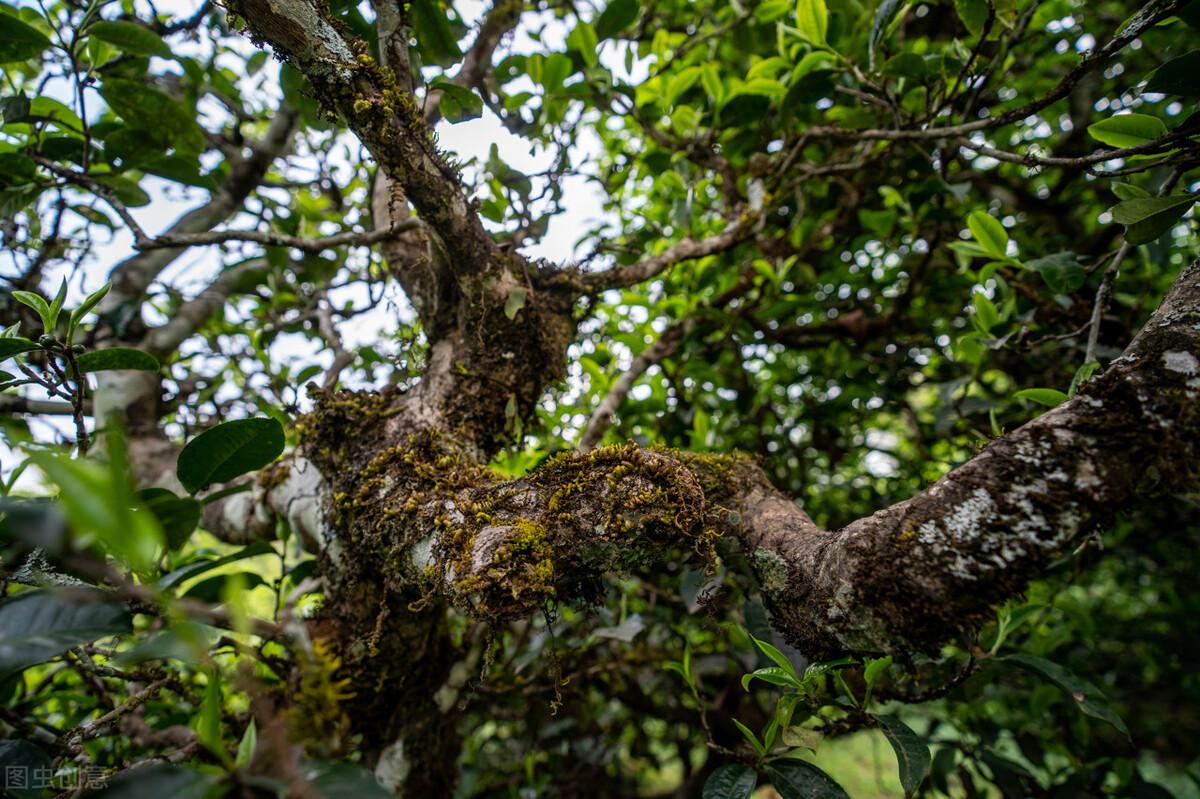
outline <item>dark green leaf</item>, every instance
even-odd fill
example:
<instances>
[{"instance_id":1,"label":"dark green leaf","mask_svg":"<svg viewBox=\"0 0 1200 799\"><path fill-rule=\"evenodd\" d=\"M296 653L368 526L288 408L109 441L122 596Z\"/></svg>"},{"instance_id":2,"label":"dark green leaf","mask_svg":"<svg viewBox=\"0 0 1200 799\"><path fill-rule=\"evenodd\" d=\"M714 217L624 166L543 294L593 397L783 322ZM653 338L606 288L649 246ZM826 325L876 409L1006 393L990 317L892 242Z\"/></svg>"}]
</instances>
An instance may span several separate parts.
<instances>
[{"instance_id":1,"label":"dark green leaf","mask_svg":"<svg viewBox=\"0 0 1200 799\"><path fill-rule=\"evenodd\" d=\"M753 791L757 783L757 776L754 770L742 764L727 764L716 769L705 782L702 793L702 799L747 799Z\"/></svg>"},{"instance_id":2,"label":"dark green leaf","mask_svg":"<svg viewBox=\"0 0 1200 799\"><path fill-rule=\"evenodd\" d=\"M104 600L99 594L86 597L71 597L48 590L34 590L21 593L0 602L0 676L49 660L74 646L108 636L126 633L131 630L130 614L124 603Z\"/></svg>"},{"instance_id":3,"label":"dark green leaf","mask_svg":"<svg viewBox=\"0 0 1200 799\"><path fill-rule=\"evenodd\" d=\"M355 765L348 763L331 763L318 761L306 763L302 766L302 773L312 791L321 799L391 799L392 794L381 786L370 773Z\"/></svg>"},{"instance_id":4,"label":"dark green leaf","mask_svg":"<svg viewBox=\"0 0 1200 799\"><path fill-rule=\"evenodd\" d=\"M188 540L199 524L202 513L202 506L200 502L190 497L178 497L170 491L162 488L153 488L140 491L140 498L143 504L157 519L162 530L169 549L175 550Z\"/></svg>"},{"instance_id":5,"label":"dark green leaf","mask_svg":"<svg viewBox=\"0 0 1200 799\"><path fill-rule=\"evenodd\" d=\"M35 787L34 774L49 770L52 764L51 758L37 746L25 740L0 740L0 795L16 797L20 799L32 799L41 795L42 791L40 787Z\"/></svg>"},{"instance_id":6,"label":"dark green leaf","mask_svg":"<svg viewBox=\"0 0 1200 799\"><path fill-rule=\"evenodd\" d=\"M1163 197L1137 198L1119 203L1111 209L1114 220L1126 226L1125 239L1132 244L1141 244L1154 241L1175 225L1187 212L1198 199L1197 195L1182 194Z\"/></svg>"},{"instance_id":7,"label":"dark green leaf","mask_svg":"<svg viewBox=\"0 0 1200 799\"><path fill-rule=\"evenodd\" d=\"M39 56L52 45L50 39L39 31L10 14L0 12L0 64L26 61Z\"/></svg>"},{"instance_id":8,"label":"dark green leaf","mask_svg":"<svg viewBox=\"0 0 1200 799\"><path fill-rule=\"evenodd\" d=\"M1083 285L1087 276L1086 270L1079 264L1074 253L1068 252L1062 252L1035 259L1025 263L1025 267L1039 273L1048 287L1057 294L1070 295Z\"/></svg>"},{"instance_id":9,"label":"dark green leaf","mask_svg":"<svg viewBox=\"0 0 1200 799\"><path fill-rule=\"evenodd\" d=\"M876 54L879 45L893 18L903 3L903 0L882 0L876 12L869 39L869 51L870 67L874 69Z\"/></svg>"},{"instance_id":10,"label":"dark green leaf","mask_svg":"<svg viewBox=\"0 0 1200 799\"><path fill-rule=\"evenodd\" d=\"M1151 77L1144 91L1192 97L1200 96L1200 48L1168 61L1158 68Z\"/></svg>"},{"instance_id":11,"label":"dark green leaf","mask_svg":"<svg viewBox=\"0 0 1200 799\"><path fill-rule=\"evenodd\" d=\"M137 81L110 78L104 80L100 92L113 111L131 127L141 131L151 139L190 152L200 152L205 147L205 137L192 112L160 90Z\"/></svg>"},{"instance_id":12,"label":"dark green leaf","mask_svg":"<svg viewBox=\"0 0 1200 799\"><path fill-rule=\"evenodd\" d=\"M431 88L439 90L443 93L440 105L443 116L452 123L479 118L483 107L482 100L474 91L445 80L439 80L431 84Z\"/></svg>"},{"instance_id":13,"label":"dark green leaf","mask_svg":"<svg viewBox=\"0 0 1200 799\"><path fill-rule=\"evenodd\" d=\"M1036 673L1050 680L1075 701L1081 712L1089 716L1105 721L1128 737L1129 733L1123 721L1112 708L1104 694L1091 682L1044 658L1023 653L1001 657L1000 660L1013 663L1025 669Z\"/></svg>"},{"instance_id":14,"label":"dark green leaf","mask_svg":"<svg viewBox=\"0 0 1200 799\"><path fill-rule=\"evenodd\" d=\"M127 21L111 21L103 20L95 23L88 28L89 35L106 42L127 53L140 56L158 56L164 58L172 58L172 52L169 46L158 34L139 24Z\"/></svg>"},{"instance_id":15,"label":"dark green leaf","mask_svg":"<svg viewBox=\"0 0 1200 799\"><path fill-rule=\"evenodd\" d=\"M86 352L77 357L76 362L81 372L88 373L101 371L126 370L157 371L160 365L157 359L149 353L131 348L115 347L106 349Z\"/></svg>"},{"instance_id":16,"label":"dark green leaf","mask_svg":"<svg viewBox=\"0 0 1200 799\"><path fill-rule=\"evenodd\" d=\"M954 4L957 14L972 37L977 37L981 36L989 14L988 3L984 0L954 0Z\"/></svg>"},{"instance_id":17,"label":"dark green leaf","mask_svg":"<svg viewBox=\"0 0 1200 799\"><path fill-rule=\"evenodd\" d=\"M170 797L174 799L202 799L216 781L216 777L180 766L163 763L156 763L124 772L112 779L104 789L86 795L98 799L149 799L153 797Z\"/></svg>"},{"instance_id":18,"label":"dark green leaf","mask_svg":"<svg viewBox=\"0 0 1200 799\"><path fill-rule=\"evenodd\" d=\"M425 62L429 64L448 64L460 58L461 52L447 16L441 4L435 0L415 0L409 4L409 13L418 47Z\"/></svg>"},{"instance_id":19,"label":"dark green leaf","mask_svg":"<svg viewBox=\"0 0 1200 799\"><path fill-rule=\"evenodd\" d=\"M844 789L826 773L816 766L808 762L789 758L775 761L767 766L766 770L773 786L783 799L849 799Z\"/></svg>"},{"instance_id":20,"label":"dark green leaf","mask_svg":"<svg viewBox=\"0 0 1200 799\"><path fill-rule=\"evenodd\" d=\"M8 338L0 338L0 361L10 357L34 350L39 349L39 345L25 338L13 337Z\"/></svg>"},{"instance_id":21,"label":"dark green leaf","mask_svg":"<svg viewBox=\"0 0 1200 799\"><path fill-rule=\"evenodd\" d=\"M215 604L223 600L226 594L226 589L232 579L240 577L244 589L249 590L265 583L264 579L255 572L240 572L233 574L223 574L210 577L200 581L186 590L182 596L203 602Z\"/></svg>"},{"instance_id":22,"label":"dark green leaf","mask_svg":"<svg viewBox=\"0 0 1200 799\"><path fill-rule=\"evenodd\" d=\"M595 28L598 38L602 40L610 38L629 27L637 19L640 9L640 4L635 0L611 0L597 18L595 24Z\"/></svg>"},{"instance_id":23,"label":"dark green leaf","mask_svg":"<svg viewBox=\"0 0 1200 799\"><path fill-rule=\"evenodd\" d=\"M900 780L907 796L913 795L929 773L931 765L931 756L926 744L917 734L897 717L892 715L874 716L895 752L898 764Z\"/></svg>"},{"instance_id":24,"label":"dark green leaf","mask_svg":"<svg viewBox=\"0 0 1200 799\"><path fill-rule=\"evenodd\" d=\"M267 417L262 417L222 423L202 433L187 444L180 453L177 466L177 476L185 488L193 494L214 483L226 482L271 463L282 453L285 445L284 430L277 420Z\"/></svg>"},{"instance_id":25,"label":"dark green leaf","mask_svg":"<svg viewBox=\"0 0 1200 799\"><path fill-rule=\"evenodd\" d=\"M275 550L265 542L257 542L231 554L220 558L196 560L183 566L162 577L157 583L157 587L161 592L179 585L189 579L219 567L241 560L266 554L274 554Z\"/></svg>"}]
</instances>

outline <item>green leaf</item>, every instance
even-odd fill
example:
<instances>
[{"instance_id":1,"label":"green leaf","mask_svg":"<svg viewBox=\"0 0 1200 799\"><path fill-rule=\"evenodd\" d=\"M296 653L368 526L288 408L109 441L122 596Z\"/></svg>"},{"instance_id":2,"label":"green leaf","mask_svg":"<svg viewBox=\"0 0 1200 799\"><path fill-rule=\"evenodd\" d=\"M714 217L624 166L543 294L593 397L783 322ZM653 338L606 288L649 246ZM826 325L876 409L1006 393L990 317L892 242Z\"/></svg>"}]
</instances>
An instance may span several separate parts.
<instances>
[{"instance_id":1,"label":"green leaf","mask_svg":"<svg viewBox=\"0 0 1200 799\"><path fill-rule=\"evenodd\" d=\"M128 21L113 21L101 20L88 27L88 34L112 45L124 52L138 56L156 56L168 59L174 57L170 47L158 34L139 24Z\"/></svg>"},{"instance_id":2,"label":"green leaf","mask_svg":"<svg viewBox=\"0 0 1200 799\"><path fill-rule=\"evenodd\" d=\"M983 211L973 211L968 218L968 227L979 246L989 255L994 258L1003 259L1007 257L1007 244L1009 240L1008 233L1000 222L989 214Z\"/></svg>"},{"instance_id":3,"label":"green leaf","mask_svg":"<svg viewBox=\"0 0 1200 799\"><path fill-rule=\"evenodd\" d=\"M1110 187L1115 195L1121 200L1126 200L1151 197L1151 193L1144 189L1133 184L1117 182L1113 182Z\"/></svg>"},{"instance_id":4,"label":"green leaf","mask_svg":"<svg viewBox=\"0 0 1200 799\"><path fill-rule=\"evenodd\" d=\"M1031 388L1018 391L1013 394L1013 398L1023 399L1027 399L1049 407L1055 407L1068 399L1068 395L1055 389L1043 388Z\"/></svg>"},{"instance_id":5,"label":"green leaf","mask_svg":"<svg viewBox=\"0 0 1200 799\"><path fill-rule=\"evenodd\" d=\"M393 799L393 794L382 787L371 774L360 767L350 763L332 763L317 761L303 764L302 774L314 795L320 799Z\"/></svg>"},{"instance_id":6,"label":"green leaf","mask_svg":"<svg viewBox=\"0 0 1200 799\"><path fill-rule=\"evenodd\" d=\"M1155 197L1127 200L1117 204L1111 210L1114 220L1126 226L1125 239L1131 244L1144 244L1155 240L1172 228L1187 212L1200 196L1189 194L1181 194L1164 197Z\"/></svg>"},{"instance_id":7,"label":"green leaf","mask_svg":"<svg viewBox=\"0 0 1200 799\"><path fill-rule=\"evenodd\" d=\"M274 461L283 451L285 444L284 430L277 420L266 416L222 423L202 433L185 445L178 458L177 475L185 489L194 494L214 483L227 482L241 475L258 469Z\"/></svg>"},{"instance_id":8,"label":"green leaf","mask_svg":"<svg viewBox=\"0 0 1200 799\"><path fill-rule=\"evenodd\" d=\"M10 293L13 298L36 311L42 322L44 334L53 334L55 320L49 303L38 294L26 291L14 291Z\"/></svg>"},{"instance_id":9,"label":"green leaf","mask_svg":"<svg viewBox=\"0 0 1200 799\"><path fill-rule=\"evenodd\" d=\"M821 46L826 43L828 24L828 12L825 0L797 0L796 9L797 28L803 37L815 45Z\"/></svg>"},{"instance_id":10,"label":"green leaf","mask_svg":"<svg viewBox=\"0 0 1200 799\"><path fill-rule=\"evenodd\" d=\"M409 16L422 58L428 64L447 65L459 59L462 55L449 20L440 2L433 0L413 0L408 7Z\"/></svg>"},{"instance_id":11,"label":"green leaf","mask_svg":"<svg viewBox=\"0 0 1200 799\"><path fill-rule=\"evenodd\" d=\"M50 305L50 310L51 328L56 328L58 319L67 293L67 280L64 278L56 295Z\"/></svg>"},{"instance_id":12,"label":"green leaf","mask_svg":"<svg viewBox=\"0 0 1200 799\"><path fill-rule=\"evenodd\" d=\"M150 488L139 492L139 498L143 506L153 514L162 529L168 548L172 550L178 549L188 540L199 524L202 513L202 506L200 502L190 497L178 497L172 492L163 488Z\"/></svg>"},{"instance_id":13,"label":"green leaf","mask_svg":"<svg viewBox=\"0 0 1200 799\"><path fill-rule=\"evenodd\" d=\"M196 560L181 567L160 578L156 585L157 589L161 591L167 591L194 577L204 573L240 560L268 554L276 554L274 549L268 543L259 541L231 554L220 558Z\"/></svg>"},{"instance_id":14,"label":"green leaf","mask_svg":"<svg viewBox=\"0 0 1200 799\"><path fill-rule=\"evenodd\" d=\"M766 748L759 740L756 734L740 721L736 719L732 719L734 724L755 751L761 757L767 754Z\"/></svg>"},{"instance_id":15,"label":"green leaf","mask_svg":"<svg viewBox=\"0 0 1200 799\"><path fill-rule=\"evenodd\" d=\"M1047 678L1073 699L1081 711L1086 715L1105 721L1128 737L1129 733L1123 721L1112 708L1104 694L1091 682L1044 658L1019 652L998 659L1009 662Z\"/></svg>"},{"instance_id":16,"label":"green leaf","mask_svg":"<svg viewBox=\"0 0 1200 799\"><path fill-rule=\"evenodd\" d=\"M181 596L210 604L218 604L227 596L227 589L235 579L240 580L243 587L246 591L267 583L259 574L252 572L238 572L231 574L222 574L207 578L198 582L187 589Z\"/></svg>"},{"instance_id":17,"label":"green leaf","mask_svg":"<svg viewBox=\"0 0 1200 799\"><path fill-rule=\"evenodd\" d=\"M1077 392L1080 386L1090 378L1100 366L1099 361L1091 361L1084 364L1078 368L1073 378L1067 393L1068 397L1073 397Z\"/></svg>"},{"instance_id":18,"label":"green leaf","mask_svg":"<svg viewBox=\"0 0 1200 799\"><path fill-rule=\"evenodd\" d=\"M221 732L221 718L223 699L219 672L214 668L208 671L205 692L199 713L194 723L194 728L201 743L213 754L224 762L229 762L229 755L223 744Z\"/></svg>"},{"instance_id":19,"label":"green leaf","mask_svg":"<svg viewBox=\"0 0 1200 799\"><path fill-rule=\"evenodd\" d=\"M702 799L748 799L757 785L757 776L754 770L745 765L739 764L726 764L713 771L703 786Z\"/></svg>"},{"instance_id":20,"label":"green leaf","mask_svg":"<svg viewBox=\"0 0 1200 799\"><path fill-rule=\"evenodd\" d=\"M844 789L826 773L813 764L797 759L786 758L774 761L765 768L772 785L783 799L850 799Z\"/></svg>"},{"instance_id":21,"label":"green leaf","mask_svg":"<svg viewBox=\"0 0 1200 799\"><path fill-rule=\"evenodd\" d=\"M567 37L566 42L569 49L578 52L588 66L595 66L598 60L598 53L599 39L593 26L587 22L579 21Z\"/></svg>"},{"instance_id":22,"label":"green leaf","mask_svg":"<svg viewBox=\"0 0 1200 799\"><path fill-rule=\"evenodd\" d=\"M10 357L41 348L38 344L28 339L17 337L8 337L4 338L0 338L0 362Z\"/></svg>"},{"instance_id":23,"label":"green leaf","mask_svg":"<svg viewBox=\"0 0 1200 799\"><path fill-rule=\"evenodd\" d=\"M768 667L758 669L752 673L745 674L742 679L743 690L749 690L750 683L755 679L760 679L773 685L799 688L801 683L797 677L782 668L776 667Z\"/></svg>"},{"instance_id":24,"label":"green leaf","mask_svg":"<svg viewBox=\"0 0 1200 799\"><path fill-rule=\"evenodd\" d=\"M955 9L961 21L972 37L980 37L986 24L989 12L986 0L954 0Z\"/></svg>"},{"instance_id":25,"label":"green leaf","mask_svg":"<svg viewBox=\"0 0 1200 799\"><path fill-rule=\"evenodd\" d=\"M250 722L246 727L239 745L235 761L235 765L240 769L246 769L251 765L257 746L257 732L255 719L251 718Z\"/></svg>"},{"instance_id":26,"label":"green leaf","mask_svg":"<svg viewBox=\"0 0 1200 799\"><path fill-rule=\"evenodd\" d=\"M87 352L78 356L76 362L81 372L88 373L101 371L124 370L157 371L160 365L157 359L149 353L133 348L115 347L106 349Z\"/></svg>"},{"instance_id":27,"label":"green leaf","mask_svg":"<svg viewBox=\"0 0 1200 799\"><path fill-rule=\"evenodd\" d=\"M51 46L51 41L47 36L10 14L0 12L0 64L5 64L25 61L38 57Z\"/></svg>"},{"instance_id":28,"label":"green leaf","mask_svg":"<svg viewBox=\"0 0 1200 799\"><path fill-rule=\"evenodd\" d=\"M602 40L611 38L632 25L639 15L640 7L638 0L611 0L597 18L595 24L596 35Z\"/></svg>"},{"instance_id":29,"label":"green leaf","mask_svg":"<svg viewBox=\"0 0 1200 799\"><path fill-rule=\"evenodd\" d=\"M129 610L122 602L97 599L100 591L88 596L73 597L47 590L33 590L20 593L0 602L0 678L30 666L45 662L75 646L91 642L104 637L128 633L132 629Z\"/></svg>"},{"instance_id":30,"label":"green leaf","mask_svg":"<svg viewBox=\"0 0 1200 799\"><path fill-rule=\"evenodd\" d=\"M67 344L71 343L75 331L78 325L83 319L107 294L111 288L111 280L89 295L83 301L70 315L67 337Z\"/></svg>"},{"instance_id":31,"label":"green leaf","mask_svg":"<svg viewBox=\"0 0 1200 799\"><path fill-rule=\"evenodd\" d=\"M778 665L781 669L799 682L799 677L794 666L788 658L777 648L771 644L751 635L750 638L759 649L770 659Z\"/></svg>"},{"instance_id":32,"label":"green leaf","mask_svg":"<svg viewBox=\"0 0 1200 799\"><path fill-rule=\"evenodd\" d=\"M443 115L451 124L479 118L482 114L483 104L482 99L474 92L450 81L438 79L431 84L431 89L437 89L443 92L440 107Z\"/></svg>"},{"instance_id":33,"label":"green leaf","mask_svg":"<svg viewBox=\"0 0 1200 799\"><path fill-rule=\"evenodd\" d=\"M980 292L974 292L972 300L975 311L975 320L982 333L988 333L1001 321L999 313L994 303L984 294Z\"/></svg>"},{"instance_id":34,"label":"green leaf","mask_svg":"<svg viewBox=\"0 0 1200 799\"><path fill-rule=\"evenodd\" d=\"M1152 74L1144 91L1190 97L1200 96L1200 48L1167 61Z\"/></svg>"},{"instance_id":35,"label":"green leaf","mask_svg":"<svg viewBox=\"0 0 1200 799\"><path fill-rule=\"evenodd\" d=\"M932 761L928 747L922 739L910 728L897 717L893 715L874 716L894 750L898 763L900 780L907 796L913 796L929 773Z\"/></svg>"},{"instance_id":36,"label":"green leaf","mask_svg":"<svg viewBox=\"0 0 1200 799\"><path fill-rule=\"evenodd\" d=\"M892 665L893 661L892 655L878 658L866 658L864 661L865 665L863 673L863 677L866 689L863 704L864 708L869 705L873 688L878 679Z\"/></svg>"},{"instance_id":37,"label":"green leaf","mask_svg":"<svg viewBox=\"0 0 1200 799\"><path fill-rule=\"evenodd\" d=\"M882 0L876 12L869 39L869 65L873 71L878 47L893 18L899 10L904 0Z\"/></svg>"},{"instance_id":38,"label":"green leaf","mask_svg":"<svg viewBox=\"0 0 1200 799\"><path fill-rule=\"evenodd\" d=\"M1156 117L1143 114L1130 113L1114 116L1088 126L1088 132L1091 137L1114 148L1136 147L1156 140L1166 135L1168 131L1162 120Z\"/></svg>"},{"instance_id":39,"label":"green leaf","mask_svg":"<svg viewBox=\"0 0 1200 799\"><path fill-rule=\"evenodd\" d=\"M21 740L0 740L0 790L4 790L4 795L22 799L35 799L43 794L42 788L34 785L34 781L28 778L40 769L47 773L51 772L52 760L42 749L27 741ZM26 787L22 787L9 776L15 773L26 777L24 783Z\"/></svg>"},{"instance_id":40,"label":"green leaf","mask_svg":"<svg viewBox=\"0 0 1200 799\"><path fill-rule=\"evenodd\" d=\"M165 763L154 763L121 773L108 782L105 788L95 793L88 794L89 799L148 799L152 797L170 797L174 799L202 799L217 781L217 777L179 766Z\"/></svg>"},{"instance_id":41,"label":"green leaf","mask_svg":"<svg viewBox=\"0 0 1200 799\"><path fill-rule=\"evenodd\" d=\"M1074 252L1063 252L1046 256L1026 262L1024 266L1039 273L1046 285L1056 294L1069 295L1078 290L1085 282L1087 275L1086 270L1079 264Z\"/></svg>"},{"instance_id":42,"label":"green leaf","mask_svg":"<svg viewBox=\"0 0 1200 799\"><path fill-rule=\"evenodd\" d=\"M202 151L205 146L205 135L197 122L193 111L185 107L160 90L137 81L106 77L99 91L112 110L130 127L140 131L153 141L194 153Z\"/></svg>"},{"instance_id":43,"label":"green leaf","mask_svg":"<svg viewBox=\"0 0 1200 799\"><path fill-rule=\"evenodd\" d=\"M511 320L515 319L516 315L524 307L526 300L526 290L524 286L516 285L510 290L504 307L504 312L507 318Z\"/></svg>"}]
</instances>

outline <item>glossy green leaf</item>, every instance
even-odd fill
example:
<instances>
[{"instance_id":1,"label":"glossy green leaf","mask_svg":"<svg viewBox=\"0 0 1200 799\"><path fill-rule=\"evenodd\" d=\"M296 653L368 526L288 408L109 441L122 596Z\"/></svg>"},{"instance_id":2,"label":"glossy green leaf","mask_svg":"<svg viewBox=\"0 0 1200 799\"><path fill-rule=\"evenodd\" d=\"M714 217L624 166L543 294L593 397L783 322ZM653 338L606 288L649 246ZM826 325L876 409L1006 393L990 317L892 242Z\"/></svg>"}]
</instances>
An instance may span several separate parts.
<instances>
[{"instance_id":1,"label":"glossy green leaf","mask_svg":"<svg viewBox=\"0 0 1200 799\"><path fill-rule=\"evenodd\" d=\"M932 760L928 746L915 732L895 715L882 715L874 717L893 749L896 755L901 783L907 796L913 796L929 773Z\"/></svg>"},{"instance_id":2,"label":"glossy green leaf","mask_svg":"<svg viewBox=\"0 0 1200 799\"><path fill-rule=\"evenodd\" d=\"M702 792L702 799L748 799L753 792L757 784L757 776L754 770L745 765L739 764L726 764L716 769L705 782Z\"/></svg>"},{"instance_id":3,"label":"glossy green leaf","mask_svg":"<svg viewBox=\"0 0 1200 799\"><path fill-rule=\"evenodd\" d=\"M18 19L12 14L0 13L0 64L6 64L25 61L38 57L51 46L51 41L45 34Z\"/></svg>"},{"instance_id":4,"label":"glossy green leaf","mask_svg":"<svg viewBox=\"0 0 1200 799\"><path fill-rule=\"evenodd\" d=\"M1139 146L1156 140L1168 134L1162 119L1144 114L1130 113L1117 115L1088 126L1088 132L1091 137L1114 148L1126 148Z\"/></svg>"},{"instance_id":5,"label":"glossy green leaf","mask_svg":"<svg viewBox=\"0 0 1200 799\"><path fill-rule=\"evenodd\" d=\"M1167 61L1152 74L1144 91L1189 97L1200 97L1200 48Z\"/></svg>"},{"instance_id":6,"label":"glossy green leaf","mask_svg":"<svg viewBox=\"0 0 1200 799\"><path fill-rule=\"evenodd\" d=\"M1112 707L1103 693L1091 682L1044 658L1024 653L1018 653L1000 658L1003 662L1009 662L1045 677L1067 694L1084 714L1105 721L1127 736L1129 732L1125 724Z\"/></svg>"},{"instance_id":7,"label":"glossy green leaf","mask_svg":"<svg viewBox=\"0 0 1200 799\"><path fill-rule=\"evenodd\" d=\"M772 785L783 799L850 799L844 789L831 777L815 765L801 760L788 758L774 761L765 768Z\"/></svg>"},{"instance_id":8,"label":"glossy green leaf","mask_svg":"<svg viewBox=\"0 0 1200 799\"><path fill-rule=\"evenodd\" d=\"M214 483L226 482L271 463L282 453L285 443L283 428L276 419L261 417L226 422L209 429L187 443L179 455L176 474L185 489L194 494Z\"/></svg>"},{"instance_id":9,"label":"glossy green leaf","mask_svg":"<svg viewBox=\"0 0 1200 799\"><path fill-rule=\"evenodd\" d=\"M7 338L0 338L0 361L4 360L11 357L40 348L40 345L28 339L17 337L9 337Z\"/></svg>"},{"instance_id":10,"label":"glossy green leaf","mask_svg":"<svg viewBox=\"0 0 1200 799\"><path fill-rule=\"evenodd\" d=\"M72 596L62 592L40 589L19 593L0 602L0 678L27 667L47 661L73 647L105 637L128 633L132 630L129 610L123 602L102 600L102 594Z\"/></svg>"},{"instance_id":11,"label":"glossy green leaf","mask_svg":"<svg viewBox=\"0 0 1200 799\"><path fill-rule=\"evenodd\" d=\"M1014 398L1025 399L1050 407L1055 407L1068 399L1068 395L1055 389L1043 388L1031 388L1018 391L1013 394Z\"/></svg>"},{"instance_id":12,"label":"glossy green leaf","mask_svg":"<svg viewBox=\"0 0 1200 799\"><path fill-rule=\"evenodd\" d=\"M1137 198L1119 203L1112 208L1113 220L1126 226L1125 239L1132 244L1144 244L1155 240L1171 229L1188 211L1200 196L1189 194L1181 194L1162 197Z\"/></svg>"}]
</instances>

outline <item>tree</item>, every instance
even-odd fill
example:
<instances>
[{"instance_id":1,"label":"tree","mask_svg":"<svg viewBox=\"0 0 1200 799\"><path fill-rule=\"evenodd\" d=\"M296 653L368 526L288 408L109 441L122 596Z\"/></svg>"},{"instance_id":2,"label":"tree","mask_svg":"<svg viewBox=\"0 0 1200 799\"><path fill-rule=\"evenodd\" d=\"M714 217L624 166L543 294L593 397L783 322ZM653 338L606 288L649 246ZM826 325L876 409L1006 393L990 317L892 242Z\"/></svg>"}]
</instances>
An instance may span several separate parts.
<instances>
[{"instance_id":1,"label":"tree","mask_svg":"<svg viewBox=\"0 0 1200 799\"><path fill-rule=\"evenodd\" d=\"M470 23L467 3L234 0L177 14L142 3L62 2L0 7L2 218L9 257L2 403L18 465L6 474L0 655L4 763L62 780L111 779L109 792L234 795L701 795L741 798L768 781L782 797L845 795L833 776L799 755L826 738L882 734L893 746L902 794L973 795L985 783L1008 795L1163 795L1150 776L1182 780L1198 690L1181 648L1195 649L1196 464L1200 461L1200 272L1196 250L1198 2L1039 0L529 3L497 0ZM529 146L539 166L519 169L514 146L463 163L438 140L471 123ZM571 239L579 256L559 263L533 257L539 243ZM187 205L160 233L149 211ZM1121 660L1116 645L1138 648L1143 668ZM596 194L602 207L595 221L576 209ZM364 345L364 319L386 330Z\"/></svg>"}]
</instances>

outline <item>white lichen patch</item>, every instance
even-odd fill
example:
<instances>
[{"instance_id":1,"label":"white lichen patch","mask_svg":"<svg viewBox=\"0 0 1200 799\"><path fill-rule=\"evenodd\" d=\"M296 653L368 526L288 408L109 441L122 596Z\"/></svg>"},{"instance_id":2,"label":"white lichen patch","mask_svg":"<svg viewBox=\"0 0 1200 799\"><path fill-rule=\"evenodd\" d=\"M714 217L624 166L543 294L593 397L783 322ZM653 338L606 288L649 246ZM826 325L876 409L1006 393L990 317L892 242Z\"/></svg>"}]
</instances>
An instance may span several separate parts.
<instances>
[{"instance_id":1,"label":"white lichen patch","mask_svg":"<svg viewBox=\"0 0 1200 799\"><path fill-rule=\"evenodd\" d=\"M1167 370L1189 376L1200 374L1200 361L1191 353L1184 351L1168 351L1163 354L1163 365Z\"/></svg>"},{"instance_id":2,"label":"white lichen patch","mask_svg":"<svg viewBox=\"0 0 1200 799\"><path fill-rule=\"evenodd\" d=\"M435 561L433 553L435 540L435 536L430 536L418 542L412 547L411 554L411 561L414 567L419 571L423 570Z\"/></svg>"}]
</instances>

